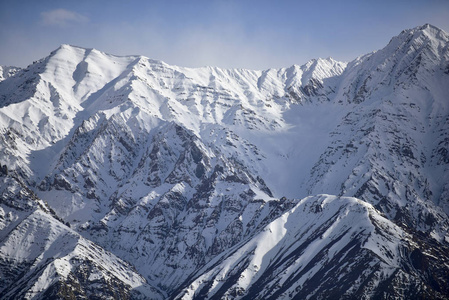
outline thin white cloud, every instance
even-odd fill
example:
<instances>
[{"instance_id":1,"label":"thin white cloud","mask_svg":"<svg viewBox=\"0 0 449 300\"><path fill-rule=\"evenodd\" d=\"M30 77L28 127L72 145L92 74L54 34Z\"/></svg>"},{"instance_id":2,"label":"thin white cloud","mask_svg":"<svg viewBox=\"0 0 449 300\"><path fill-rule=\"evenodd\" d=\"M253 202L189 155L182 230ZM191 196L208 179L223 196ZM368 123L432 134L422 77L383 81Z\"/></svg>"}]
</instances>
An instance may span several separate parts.
<instances>
[{"instance_id":1,"label":"thin white cloud","mask_svg":"<svg viewBox=\"0 0 449 300\"><path fill-rule=\"evenodd\" d=\"M71 23L84 23L88 22L88 18L78 13L64 9L54 9L54 10L42 12L41 15L41 21L46 25L65 26Z\"/></svg>"}]
</instances>

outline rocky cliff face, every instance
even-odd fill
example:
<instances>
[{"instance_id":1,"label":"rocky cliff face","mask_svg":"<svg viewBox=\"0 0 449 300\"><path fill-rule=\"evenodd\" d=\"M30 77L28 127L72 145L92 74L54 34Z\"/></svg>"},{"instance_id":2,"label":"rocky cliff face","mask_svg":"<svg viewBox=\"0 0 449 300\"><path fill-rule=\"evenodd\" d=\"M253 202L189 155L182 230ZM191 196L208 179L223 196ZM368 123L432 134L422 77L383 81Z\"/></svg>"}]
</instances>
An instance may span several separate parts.
<instances>
[{"instance_id":1,"label":"rocky cliff face","mask_svg":"<svg viewBox=\"0 0 449 300\"><path fill-rule=\"evenodd\" d=\"M449 116L449 37L444 31L429 25L401 32L386 47L347 64L328 59L313 60L304 65L263 71L181 68L143 57L115 57L96 50L64 45L40 61L22 70L10 69L0 83L0 159L2 178L1 259L5 283L2 295L21 298L82 296L203 299L208 298L381 298L400 297L448 298L449 254L448 148ZM29 274L23 283L16 282L21 274ZM11 249L23 249L18 256Z\"/></svg>"}]
</instances>

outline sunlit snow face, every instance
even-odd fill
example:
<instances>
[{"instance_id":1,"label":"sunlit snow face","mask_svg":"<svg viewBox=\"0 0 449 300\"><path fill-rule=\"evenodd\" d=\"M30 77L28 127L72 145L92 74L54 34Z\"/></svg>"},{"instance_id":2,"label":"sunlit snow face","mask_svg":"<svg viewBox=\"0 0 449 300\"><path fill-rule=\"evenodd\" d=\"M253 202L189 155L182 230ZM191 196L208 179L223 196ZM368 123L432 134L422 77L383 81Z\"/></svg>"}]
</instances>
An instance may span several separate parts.
<instances>
[{"instance_id":1,"label":"sunlit snow face","mask_svg":"<svg viewBox=\"0 0 449 300\"><path fill-rule=\"evenodd\" d=\"M238 294L260 297L317 297L331 290L337 295L351 295L362 290L368 295L375 293L378 286L391 286L392 293L399 290L389 282L401 282L401 291L416 289L403 278L418 278L429 292L436 282L442 291L446 284L445 279L433 277L431 285L426 280L430 268L445 271L446 252L443 244L448 232L446 191L448 191L447 126L448 105L445 66L449 39L447 34L429 24L400 33L383 49L361 57L347 64L331 59L314 59L303 65L263 71L212 67L192 68L178 67L140 56L119 57L92 49L63 45L46 58L0 82L0 142L0 166L6 164L9 171L0 173L0 234L0 255L17 265L1 265L15 293L15 280L22 294L41 295L57 282L62 286L82 273L83 290L119 287L128 293L143 291L145 298L166 298L176 291L188 298L206 293L217 298Z\"/></svg>"}]
</instances>

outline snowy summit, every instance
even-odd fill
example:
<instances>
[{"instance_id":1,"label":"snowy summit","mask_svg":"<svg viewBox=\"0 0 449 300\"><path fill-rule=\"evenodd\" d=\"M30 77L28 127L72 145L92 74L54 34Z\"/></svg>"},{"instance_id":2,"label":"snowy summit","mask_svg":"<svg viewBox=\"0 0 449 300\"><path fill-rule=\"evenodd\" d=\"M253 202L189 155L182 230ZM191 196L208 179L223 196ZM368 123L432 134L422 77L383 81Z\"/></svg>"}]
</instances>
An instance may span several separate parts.
<instances>
[{"instance_id":1,"label":"snowy summit","mask_svg":"<svg viewBox=\"0 0 449 300\"><path fill-rule=\"evenodd\" d=\"M301 66L263 70L177 67L141 56L113 56L97 50L65 45L26 68L0 67L0 299L130 298L135 299L394 299L420 298L449 300L449 34L429 24L401 32L383 48L348 63L327 59L314 59Z\"/></svg>"}]
</instances>

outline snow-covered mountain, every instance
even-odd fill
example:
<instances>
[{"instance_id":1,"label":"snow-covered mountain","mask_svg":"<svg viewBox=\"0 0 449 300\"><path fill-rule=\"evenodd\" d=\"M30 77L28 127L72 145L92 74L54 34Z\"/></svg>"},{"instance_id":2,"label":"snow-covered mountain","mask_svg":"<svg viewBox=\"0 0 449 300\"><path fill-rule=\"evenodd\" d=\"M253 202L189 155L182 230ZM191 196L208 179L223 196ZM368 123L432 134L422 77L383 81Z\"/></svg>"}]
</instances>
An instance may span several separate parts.
<instances>
[{"instance_id":1,"label":"snow-covered mountain","mask_svg":"<svg viewBox=\"0 0 449 300\"><path fill-rule=\"evenodd\" d=\"M152 287L132 266L90 241L85 239L72 229L62 219L58 218L48 204L41 200L18 179L15 174L7 175L2 172L0 179L0 226L1 230L0 255L0 298L5 299L48 299L53 298L57 299L74 297L79 298L92 298L99 294L104 298L111 297L143 299L164 299L164 294Z\"/></svg>"},{"instance_id":2,"label":"snow-covered mountain","mask_svg":"<svg viewBox=\"0 0 449 300\"><path fill-rule=\"evenodd\" d=\"M440 294L427 287L427 282L421 278L419 270L423 266L420 260L423 256L420 245L412 243L412 237L399 227L384 217L372 206L356 198L339 198L335 196L322 195L304 198L295 207L276 219L246 242L232 248L197 272L198 277L180 292L176 299L202 299L206 298L223 299L238 297L244 299L267 299L312 298L316 299L327 298L410 298L411 295L424 298L447 295L447 288ZM399 283L401 288L388 286ZM434 263L439 259L433 256Z\"/></svg>"},{"instance_id":3,"label":"snow-covered mountain","mask_svg":"<svg viewBox=\"0 0 449 300\"><path fill-rule=\"evenodd\" d=\"M429 24L401 32L384 48L345 64L329 58L313 60L301 66L260 71L211 68L182 68L139 56L117 57L92 49L63 45L47 57L23 69L1 67L0 74L0 139L1 191L0 222L1 296L15 298L83 296L188 299L219 298L271 299L286 298L403 298L414 297L449 299L449 34Z\"/></svg>"}]
</instances>

